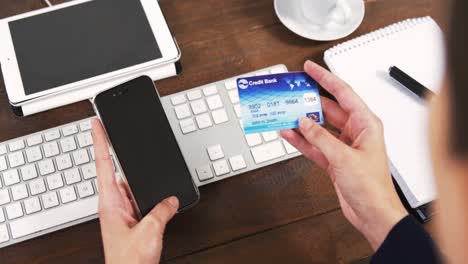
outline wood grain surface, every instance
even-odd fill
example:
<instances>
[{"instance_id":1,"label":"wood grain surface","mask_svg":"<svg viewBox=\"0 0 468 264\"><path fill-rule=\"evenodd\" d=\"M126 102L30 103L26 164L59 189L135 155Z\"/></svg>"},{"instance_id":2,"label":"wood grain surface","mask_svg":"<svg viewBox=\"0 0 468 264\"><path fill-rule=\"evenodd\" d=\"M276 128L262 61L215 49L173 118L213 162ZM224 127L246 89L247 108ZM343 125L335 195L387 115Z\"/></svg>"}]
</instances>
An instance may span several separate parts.
<instances>
[{"instance_id":1,"label":"wood grain surface","mask_svg":"<svg viewBox=\"0 0 468 264\"><path fill-rule=\"evenodd\" d=\"M364 238L348 223L341 213L335 193L327 175L312 162L300 157L200 188L201 201L195 208L176 216L166 230L162 261L172 263L348 263L372 254L371 250ZM318 42L305 39L292 33L280 23L274 12L272 0L160 0L161 5L172 32L179 42L182 52L183 73L179 76L155 82L162 96L276 64L286 64L290 70L300 70L305 60L310 59L323 64L322 56L326 49L344 40L329 42ZM98 220L80 225L0 250L0 263L104 263ZM24 118L18 118L11 112L3 82L0 83L0 142L6 140L94 115L88 102L81 102ZM417 16L436 15L434 0L378 0L366 2L366 14L363 24L348 39L403 19ZM45 7L41 0L0 0L0 18L6 17Z\"/></svg>"}]
</instances>

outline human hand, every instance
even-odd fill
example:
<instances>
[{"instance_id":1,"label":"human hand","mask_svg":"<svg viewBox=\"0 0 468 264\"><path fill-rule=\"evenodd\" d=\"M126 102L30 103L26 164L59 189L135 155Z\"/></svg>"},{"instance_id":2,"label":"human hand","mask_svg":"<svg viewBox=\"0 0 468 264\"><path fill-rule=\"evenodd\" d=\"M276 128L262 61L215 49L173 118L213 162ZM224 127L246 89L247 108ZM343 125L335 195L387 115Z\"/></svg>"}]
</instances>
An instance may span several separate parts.
<instances>
[{"instance_id":1,"label":"human hand","mask_svg":"<svg viewBox=\"0 0 468 264\"><path fill-rule=\"evenodd\" d=\"M179 204L177 197L169 197L160 203L147 215L139 222L131 205L128 194L123 186L118 184L115 178L113 165L110 156L106 137L100 122L92 119L93 138L99 190L99 216L103 241L105 257L106 262L114 264L119 263L127 264L128 263L158 263L160 259L162 248L162 239L166 223L172 218L177 211Z\"/></svg>"},{"instance_id":2,"label":"human hand","mask_svg":"<svg viewBox=\"0 0 468 264\"><path fill-rule=\"evenodd\" d=\"M338 102L322 97L322 107L328 123L340 131L339 135L334 135L308 118L300 119L298 131L290 130L281 131L281 136L301 152L309 159L314 161L329 174L335 188L344 215L367 239L374 250L378 249L393 226L408 214L400 201L392 182L383 134L383 125L376 115L372 113L358 95L343 81L317 64L307 61L304 66L305 71L325 89L336 98Z\"/></svg>"}]
</instances>

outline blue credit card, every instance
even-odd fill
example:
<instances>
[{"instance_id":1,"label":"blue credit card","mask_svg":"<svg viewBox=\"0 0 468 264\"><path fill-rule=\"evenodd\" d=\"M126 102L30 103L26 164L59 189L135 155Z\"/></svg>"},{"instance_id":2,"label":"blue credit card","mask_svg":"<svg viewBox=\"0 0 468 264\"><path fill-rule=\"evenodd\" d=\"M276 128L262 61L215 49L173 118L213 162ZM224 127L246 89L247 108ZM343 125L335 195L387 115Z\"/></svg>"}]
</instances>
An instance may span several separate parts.
<instances>
[{"instance_id":1,"label":"blue credit card","mask_svg":"<svg viewBox=\"0 0 468 264\"><path fill-rule=\"evenodd\" d=\"M299 119L306 117L311 118L319 124L323 124L324 121L321 104L317 82L304 72L294 72L250 77L237 78L237 83L241 109L241 115L244 132L247 134L288 129L297 128Z\"/></svg>"}]
</instances>

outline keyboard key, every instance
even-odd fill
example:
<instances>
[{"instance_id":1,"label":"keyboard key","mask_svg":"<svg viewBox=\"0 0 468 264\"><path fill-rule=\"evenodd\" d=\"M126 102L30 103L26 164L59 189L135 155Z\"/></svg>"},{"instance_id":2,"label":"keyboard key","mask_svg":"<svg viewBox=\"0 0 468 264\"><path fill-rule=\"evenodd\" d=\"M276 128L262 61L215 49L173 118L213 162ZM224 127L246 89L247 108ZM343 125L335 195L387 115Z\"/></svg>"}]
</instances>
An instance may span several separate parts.
<instances>
[{"instance_id":1,"label":"keyboard key","mask_svg":"<svg viewBox=\"0 0 468 264\"><path fill-rule=\"evenodd\" d=\"M54 172L55 172L55 168L53 163L51 159L47 159L47 160L40 161L38 164L39 171L42 176L50 174Z\"/></svg>"},{"instance_id":2,"label":"keyboard key","mask_svg":"<svg viewBox=\"0 0 468 264\"><path fill-rule=\"evenodd\" d=\"M212 112L212 116L215 124L220 124L228 121L229 119L226 112L224 108L220 109L219 109Z\"/></svg>"},{"instance_id":3,"label":"keyboard key","mask_svg":"<svg viewBox=\"0 0 468 264\"><path fill-rule=\"evenodd\" d=\"M235 111L237 117L240 118L241 116L241 111L240 104L236 104L232 107L234 107L234 111Z\"/></svg>"},{"instance_id":4,"label":"keyboard key","mask_svg":"<svg viewBox=\"0 0 468 264\"><path fill-rule=\"evenodd\" d=\"M235 79L231 79L227 81L226 80L225 85L226 89L229 90L233 89L237 89L237 80Z\"/></svg>"},{"instance_id":5,"label":"keyboard key","mask_svg":"<svg viewBox=\"0 0 468 264\"><path fill-rule=\"evenodd\" d=\"M35 195L40 194L46 192L46 186L45 186L43 178L39 178L35 180L33 180L30 182L29 183L29 187L31 194L31 195Z\"/></svg>"},{"instance_id":6,"label":"keyboard key","mask_svg":"<svg viewBox=\"0 0 468 264\"><path fill-rule=\"evenodd\" d=\"M59 191L60 197L63 204L68 203L76 200L77 198L75 190L73 186L69 186L69 187L64 188Z\"/></svg>"},{"instance_id":7,"label":"keyboard key","mask_svg":"<svg viewBox=\"0 0 468 264\"><path fill-rule=\"evenodd\" d=\"M70 185L81 181L81 177L78 168L75 168L68 170L63 173L64 175L65 180L68 185Z\"/></svg>"},{"instance_id":8,"label":"keyboard key","mask_svg":"<svg viewBox=\"0 0 468 264\"><path fill-rule=\"evenodd\" d=\"M218 144L207 148L208 154L210 158L211 161L214 161L223 158L224 156L223 149L222 151L221 145Z\"/></svg>"},{"instance_id":9,"label":"keyboard key","mask_svg":"<svg viewBox=\"0 0 468 264\"><path fill-rule=\"evenodd\" d=\"M282 145L280 141L277 141L269 143L263 145L252 148L251 151L252 155L254 159L257 164L264 162L269 161L273 159L278 158L285 155L285 152Z\"/></svg>"},{"instance_id":10,"label":"keyboard key","mask_svg":"<svg viewBox=\"0 0 468 264\"><path fill-rule=\"evenodd\" d=\"M8 190L9 189L0 189L0 205L3 205L9 203L11 200ZM1 207L0 210L1 212Z\"/></svg>"},{"instance_id":11,"label":"keyboard key","mask_svg":"<svg viewBox=\"0 0 468 264\"><path fill-rule=\"evenodd\" d=\"M60 141L60 145L63 152L68 152L77 149L76 143L74 137L72 136L73 137L68 137L61 140Z\"/></svg>"},{"instance_id":12,"label":"keyboard key","mask_svg":"<svg viewBox=\"0 0 468 264\"><path fill-rule=\"evenodd\" d=\"M41 207L40 202L38 197L32 197L30 198L25 200L24 203L25 211L27 215L41 211Z\"/></svg>"},{"instance_id":13,"label":"keyboard key","mask_svg":"<svg viewBox=\"0 0 468 264\"><path fill-rule=\"evenodd\" d=\"M256 133L252 134L246 134L245 136L248 146L252 147L257 145L262 144L262 140L260 136L260 134Z\"/></svg>"},{"instance_id":14,"label":"keyboard key","mask_svg":"<svg viewBox=\"0 0 468 264\"><path fill-rule=\"evenodd\" d=\"M8 168L7 165L5 156L0 156L0 171L3 171L7 169Z\"/></svg>"},{"instance_id":15,"label":"keyboard key","mask_svg":"<svg viewBox=\"0 0 468 264\"><path fill-rule=\"evenodd\" d=\"M29 164L25 166L20 168L21 174L23 181L31 180L32 179L38 177L37 171L35 165L33 164Z\"/></svg>"},{"instance_id":16,"label":"keyboard key","mask_svg":"<svg viewBox=\"0 0 468 264\"><path fill-rule=\"evenodd\" d=\"M0 244L7 242L11 239L10 238L8 231L8 227L5 223L4 225L0 225Z\"/></svg>"},{"instance_id":17,"label":"keyboard key","mask_svg":"<svg viewBox=\"0 0 468 264\"><path fill-rule=\"evenodd\" d=\"M275 140L278 138L278 133L275 131L270 131L268 132L262 132L261 134L265 142L267 142Z\"/></svg>"},{"instance_id":18,"label":"keyboard key","mask_svg":"<svg viewBox=\"0 0 468 264\"><path fill-rule=\"evenodd\" d=\"M27 189L25 184L19 184L11 187L11 191L14 202L15 201L28 197L28 194Z\"/></svg>"},{"instance_id":19,"label":"keyboard key","mask_svg":"<svg viewBox=\"0 0 468 264\"><path fill-rule=\"evenodd\" d=\"M28 146L34 146L42 143L43 141L42 136L39 134L32 136L28 138L27 137L27 142Z\"/></svg>"},{"instance_id":20,"label":"keyboard key","mask_svg":"<svg viewBox=\"0 0 468 264\"><path fill-rule=\"evenodd\" d=\"M82 132L85 131L91 130L91 121L89 120L88 120L81 122L79 125L80 129Z\"/></svg>"},{"instance_id":21,"label":"keyboard key","mask_svg":"<svg viewBox=\"0 0 468 264\"><path fill-rule=\"evenodd\" d=\"M13 203L6 206L5 207L8 219L10 220L15 219L19 217L23 216L23 211L20 203L18 201L17 203Z\"/></svg>"},{"instance_id":22,"label":"keyboard key","mask_svg":"<svg viewBox=\"0 0 468 264\"><path fill-rule=\"evenodd\" d=\"M47 210L22 218L10 223L11 236L16 239L22 237L44 230L46 230L72 221L78 219L93 215L97 213L98 197L96 196L81 201L78 203L71 203L53 209ZM45 209L47 203L49 206L49 202L44 202L46 199L42 198ZM51 193L55 195L55 191Z\"/></svg>"},{"instance_id":23,"label":"keyboard key","mask_svg":"<svg viewBox=\"0 0 468 264\"><path fill-rule=\"evenodd\" d=\"M207 96L213 95L217 93L218 92L217 89L216 85L211 85L204 87L203 90L204 95Z\"/></svg>"},{"instance_id":24,"label":"keyboard key","mask_svg":"<svg viewBox=\"0 0 468 264\"><path fill-rule=\"evenodd\" d=\"M277 67L276 67L270 70L271 75L272 74L275 74L284 73L288 71L283 68L285 67L279 66Z\"/></svg>"},{"instance_id":25,"label":"keyboard key","mask_svg":"<svg viewBox=\"0 0 468 264\"><path fill-rule=\"evenodd\" d=\"M194 101L190 103L193 113L196 115L203 113L207 111L207 107L204 100L203 99L199 99L199 100Z\"/></svg>"},{"instance_id":26,"label":"keyboard key","mask_svg":"<svg viewBox=\"0 0 468 264\"><path fill-rule=\"evenodd\" d=\"M0 243L4 243L10 240L10 239L7 227L4 223L3 225L0 225Z\"/></svg>"},{"instance_id":27,"label":"keyboard key","mask_svg":"<svg viewBox=\"0 0 468 264\"><path fill-rule=\"evenodd\" d=\"M73 152L73 159L75 163L75 165L79 165L87 163L90 161L88 153L86 149L80 149L80 150Z\"/></svg>"},{"instance_id":28,"label":"keyboard key","mask_svg":"<svg viewBox=\"0 0 468 264\"><path fill-rule=\"evenodd\" d=\"M77 125L73 124L62 128L62 132L63 136L67 136L72 135L78 133L78 129Z\"/></svg>"},{"instance_id":29,"label":"keyboard key","mask_svg":"<svg viewBox=\"0 0 468 264\"><path fill-rule=\"evenodd\" d=\"M93 180L93 184L97 193L99 192L99 187L97 181L97 179L93 179L92 182Z\"/></svg>"},{"instance_id":30,"label":"keyboard key","mask_svg":"<svg viewBox=\"0 0 468 264\"><path fill-rule=\"evenodd\" d=\"M81 170L83 177L85 180L97 177L96 171L96 167L94 162L87 164L81 167Z\"/></svg>"},{"instance_id":31,"label":"keyboard key","mask_svg":"<svg viewBox=\"0 0 468 264\"><path fill-rule=\"evenodd\" d=\"M188 104L185 104L177 106L174 108L177 118L180 119L186 118L192 115L191 114Z\"/></svg>"},{"instance_id":32,"label":"keyboard key","mask_svg":"<svg viewBox=\"0 0 468 264\"><path fill-rule=\"evenodd\" d=\"M287 141L283 139L282 141L286 150L287 153L290 154L298 152L298 150L288 142Z\"/></svg>"},{"instance_id":33,"label":"keyboard key","mask_svg":"<svg viewBox=\"0 0 468 264\"><path fill-rule=\"evenodd\" d=\"M7 152L6 146L4 145L0 145L0 155L6 154Z\"/></svg>"},{"instance_id":34,"label":"keyboard key","mask_svg":"<svg viewBox=\"0 0 468 264\"><path fill-rule=\"evenodd\" d=\"M196 126L192 118L190 118L180 121L180 126L183 134L186 134L197 130Z\"/></svg>"},{"instance_id":35,"label":"keyboard key","mask_svg":"<svg viewBox=\"0 0 468 264\"><path fill-rule=\"evenodd\" d=\"M44 136L45 140L48 141L54 140L60 138L60 134L59 130L51 130L46 132L45 131Z\"/></svg>"},{"instance_id":36,"label":"keyboard key","mask_svg":"<svg viewBox=\"0 0 468 264\"><path fill-rule=\"evenodd\" d=\"M203 166L196 169L197 174L200 181L204 181L210 179L214 177L211 168L209 164L204 166Z\"/></svg>"},{"instance_id":37,"label":"keyboard key","mask_svg":"<svg viewBox=\"0 0 468 264\"><path fill-rule=\"evenodd\" d=\"M178 94L180 95L176 95L171 97L171 101L173 105L178 105L186 102L186 99L184 94Z\"/></svg>"},{"instance_id":38,"label":"keyboard key","mask_svg":"<svg viewBox=\"0 0 468 264\"><path fill-rule=\"evenodd\" d=\"M39 146L34 146L36 147L33 147L26 149L26 157L29 163L34 162L42 159L43 158L42 153Z\"/></svg>"},{"instance_id":39,"label":"keyboard key","mask_svg":"<svg viewBox=\"0 0 468 264\"><path fill-rule=\"evenodd\" d=\"M3 223L6 219L4 214L3 209L0 208L0 223Z\"/></svg>"},{"instance_id":40,"label":"keyboard key","mask_svg":"<svg viewBox=\"0 0 468 264\"><path fill-rule=\"evenodd\" d=\"M88 182L84 182L77 185L78 194L80 198L83 198L91 196L94 194L94 189L93 189L91 181L86 181Z\"/></svg>"},{"instance_id":41,"label":"keyboard key","mask_svg":"<svg viewBox=\"0 0 468 264\"><path fill-rule=\"evenodd\" d=\"M269 71L267 70L262 70L257 72L256 71L255 76L258 76L269 75Z\"/></svg>"},{"instance_id":42,"label":"keyboard key","mask_svg":"<svg viewBox=\"0 0 468 264\"><path fill-rule=\"evenodd\" d=\"M218 95L215 95L211 96L206 98L206 99L208 106L210 110L214 110L223 107L223 104L220 96Z\"/></svg>"},{"instance_id":43,"label":"keyboard key","mask_svg":"<svg viewBox=\"0 0 468 264\"><path fill-rule=\"evenodd\" d=\"M3 174L3 180L5 185L8 186L21 182L20 181L19 175L17 169L13 169L11 170L5 171Z\"/></svg>"},{"instance_id":44,"label":"keyboard key","mask_svg":"<svg viewBox=\"0 0 468 264\"><path fill-rule=\"evenodd\" d=\"M232 103L235 104L239 103L239 95L237 90L232 90L231 92L230 90L228 94Z\"/></svg>"},{"instance_id":45,"label":"keyboard key","mask_svg":"<svg viewBox=\"0 0 468 264\"><path fill-rule=\"evenodd\" d=\"M11 168L14 168L25 164L25 163L24 157L22 151L18 151L20 152L15 152L8 155L8 160Z\"/></svg>"},{"instance_id":46,"label":"keyboard key","mask_svg":"<svg viewBox=\"0 0 468 264\"><path fill-rule=\"evenodd\" d=\"M213 166L216 176L220 176L226 174L228 174L230 171L229 166L226 160L221 160L213 163Z\"/></svg>"},{"instance_id":47,"label":"keyboard key","mask_svg":"<svg viewBox=\"0 0 468 264\"><path fill-rule=\"evenodd\" d=\"M207 128L212 126L212 122L210 117L208 113L207 113L200 115L196 116L196 120L199 128L202 129Z\"/></svg>"},{"instance_id":48,"label":"keyboard key","mask_svg":"<svg viewBox=\"0 0 468 264\"><path fill-rule=\"evenodd\" d=\"M55 141L53 142L47 143L43 145L44 154L46 158L47 158L58 155L60 153L57 142Z\"/></svg>"},{"instance_id":49,"label":"keyboard key","mask_svg":"<svg viewBox=\"0 0 468 264\"><path fill-rule=\"evenodd\" d=\"M93 161L95 160L95 157L94 146L93 146L89 148L89 152Z\"/></svg>"},{"instance_id":50,"label":"keyboard key","mask_svg":"<svg viewBox=\"0 0 468 264\"><path fill-rule=\"evenodd\" d=\"M92 139L92 135L90 131L76 135L77 138L79 147L82 148L89 146L91 146L93 143Z\"/></svg>"},{"instance_id":51,"label":"keyboard key","mask_svg":"<svg viewBox=\"0 0 468 264\"><path fill-rule=\"evenodd\" d=\"M64 185L61 174L59 173L57 173L46 177L47 184L50 190L55 190L55 189L63 187Z\"/></svg>"},{"instance_id":52,"label":"keyboard key","mask_svg":"<svg viewBox=\"0 0 468 264\"><path fill-rule=\"evenodd\" d=\"M201 91L199 90L194 90L187 93L187 98L191 101L198 99L202 97Z\"/></svg>"},{"instance_id":53,"label":"keyboard key","mask_svg":"<svg viewBox=\"0 0 468 264\"><path fill-rule=\"evenodd\" d=\"M55 191L51 192L49 192L43 195L42 194L42 199L43 205L45 209L51 208L59 205L59 203L57 195ZM53 219L51 219L46 220L49 221Z\"/></svg>"},{"instance_id":54,"label":"keyboard key","mask_svg":"<svg viewBox=\"0 0 468 264\"><path fill-rule=\"evenodd\" d=\"M21 149L25 148L25 144L23 140L18 140L14 141L8 144L8 145L10 152L16 151Z\"/></svg>"},{"instance_id":55,"label":"keyboard key","mask_svg":"<svg viewBox=\"0 0 468 264\"><path fill-rule=\"evenodd\" d=\"M71 159L69 154L66 154L56 157L56 162L57 168L58 170L62 170L70 168L73 166Z\"/></svg>"},{"instance_id":56,"label":"keyboard key","mask_svg":"<svg viewBox=\"0 0 468 264\"><path fill-rule=\"evenodd\" d=\"M243 169L247 167L244 159L242 155L236 155L238 156L234 156L229 159L230 164L233 171L235 171Z\"/></svg>"}]
</instances>

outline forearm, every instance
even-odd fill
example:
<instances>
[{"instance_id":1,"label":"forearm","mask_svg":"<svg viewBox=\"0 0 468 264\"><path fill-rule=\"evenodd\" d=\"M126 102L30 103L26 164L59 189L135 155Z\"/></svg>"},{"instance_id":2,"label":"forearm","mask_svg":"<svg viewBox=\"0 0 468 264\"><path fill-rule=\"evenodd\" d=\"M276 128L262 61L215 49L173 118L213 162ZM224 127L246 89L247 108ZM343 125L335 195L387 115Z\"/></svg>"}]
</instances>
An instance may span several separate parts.
<instances>
[{"instance_id":1,"label":"forearm","mask_svg":"<svg viewBox=\"0 0 468 264\"><path fill-rule=\"evenodd\" d=\"M365 236L374 251L376 251L381 246L383 242L387 237L392 229L403 219L408 215L408 213L401 203L398 197L391 197L394 199L385 199L377 204L378 207L374 208L370 207L369 210L374 212L369 212L368 216L366 216L363 225L360 229L361 233Z\"/></svg>"},{"instance_id":2,"label":"forearm","mask_svg":"<svg viewBox=\"0 0 468 264\"><path fill-rule=\"evenodd\" d=\"M436 263L440 263L440 257L437 249L432 239L426 231L416 221L412 216L406 216L393 227L383 242L374 255L371 263L423 263L427 264Z\"/></svg>"}]
</instances>

